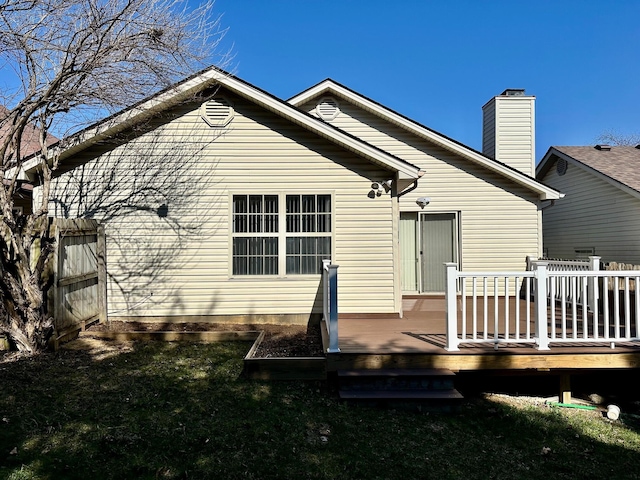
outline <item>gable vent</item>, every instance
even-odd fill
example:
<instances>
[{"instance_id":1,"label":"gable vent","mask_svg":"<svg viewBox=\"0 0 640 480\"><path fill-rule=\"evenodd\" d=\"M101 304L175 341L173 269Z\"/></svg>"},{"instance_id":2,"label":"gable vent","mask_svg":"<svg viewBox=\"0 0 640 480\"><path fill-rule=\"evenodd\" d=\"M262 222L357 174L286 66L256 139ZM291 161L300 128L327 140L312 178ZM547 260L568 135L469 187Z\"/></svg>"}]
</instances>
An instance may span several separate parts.
<instances>
[{"instance_id":1,"label":"gable vent","mask_svg":"<svg viewBox=\"0 0 640 480\"><path fill-rule=\"evenodd\" d=\"M561 158L557 161L556 168L558 176L562 176L566 173L567 169L567 162L565 159Z\"/></svg>"},{"instance_id":2,"label":"gable vent","mask_svg":"<svg viewBox=\"0 0 640 480\"><path fill-rule=\"evenodd\" d=\"M316 107L316 112L319 117L325 120L331 120L335 119L340 112L339 106L336 100L329 97L327 97L320 100Z\"/></svg>"},{"instance_id":3,"label":"gable vent","mask_svg":"<svg viewBox=\"0 0 640 480\"><path fill-rule=\"evenodd\" d=\"M204 103L200 109L200 115L207 124L212 127L223 127L229 124L234 115L233 105L223 97L217 97Z\"/></svg>"}]
</instances>

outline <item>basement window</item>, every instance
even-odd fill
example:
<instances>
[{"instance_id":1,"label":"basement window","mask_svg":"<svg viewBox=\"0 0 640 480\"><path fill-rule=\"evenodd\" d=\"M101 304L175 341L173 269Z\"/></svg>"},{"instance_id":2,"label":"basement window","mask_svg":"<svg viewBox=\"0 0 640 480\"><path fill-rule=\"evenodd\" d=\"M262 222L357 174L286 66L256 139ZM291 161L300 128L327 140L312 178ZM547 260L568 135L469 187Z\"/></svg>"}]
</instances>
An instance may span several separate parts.
<instances>
[{"instance_id":1,"label":"basement window","mask_svg":"<svg viewBox=\"0 0 640 480\"><path fill-rule=\"evenodd\" d=\"M234 116L234 109L232 104L225 97L216 97L204 103L203 103L200 109L200 114L203 120L211 127L224 127L230 123Z\"/></svg>"}]
</instances>

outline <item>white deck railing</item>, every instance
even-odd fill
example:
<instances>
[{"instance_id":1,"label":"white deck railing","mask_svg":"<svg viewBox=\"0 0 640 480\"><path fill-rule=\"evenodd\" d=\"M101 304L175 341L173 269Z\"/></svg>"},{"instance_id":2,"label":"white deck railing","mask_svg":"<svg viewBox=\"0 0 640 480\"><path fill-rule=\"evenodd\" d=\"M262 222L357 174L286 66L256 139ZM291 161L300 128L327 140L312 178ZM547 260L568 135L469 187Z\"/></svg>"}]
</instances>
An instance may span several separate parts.
<instances>
[{"instance_id":1,"label":"white deck railing","mask_svg":"<svg viewBox=\"0 0 640 480\"><path fill-rule=\"evenodd\" d=\"M531 264L533 269L525 272L459 272L455 263L446 263L447 283L446 299L447 333L446 350L459 351L459 345L465 343L492 343L496 349L500 343L531 343L541 350L548 350L551 343L581 343L606 342L613 348L621 341L640 341L638 322L640 318L640 294L636 295L635 287L640 284L640 271L599 271L550 269L547 261L536 261Z\"/></svg>"},{"instance_id":2,"label":"white deck railing","mask_svg":"<svg viewBox=\"0 0 640 480\"><path fill-rule=\"evenodd\" d=\"M323 317L329 338L329 346L327 350L328 353L340 353L338 337L338 302L337 273L338 265L332 265L330 260L323 260Z\"/></svg>"},{"instance_id":3,"label":"white deck railing","mask_svg":"<svg viewBox=\"0 0 640 480\"><path fill-rule=\"evenodd\" d=\"M549 298L555 298L556 301L570 304L575 301L584 306L586 298L587 308L592 308L595 298L594 286L598 285L592 281L585 289L585 283L587 279L581 276L563 276L556 281L556 288L552 294L550 289L546 290ZM546 263L548 272L569 272L600 271L600 256L589 256L588 259L572 260L541 260ZM531 257L527 257L527 271L533 270L536 263L542 261ZM566 282L575 282L575 285L570 285Z\"/></svg>"}]
</instances>

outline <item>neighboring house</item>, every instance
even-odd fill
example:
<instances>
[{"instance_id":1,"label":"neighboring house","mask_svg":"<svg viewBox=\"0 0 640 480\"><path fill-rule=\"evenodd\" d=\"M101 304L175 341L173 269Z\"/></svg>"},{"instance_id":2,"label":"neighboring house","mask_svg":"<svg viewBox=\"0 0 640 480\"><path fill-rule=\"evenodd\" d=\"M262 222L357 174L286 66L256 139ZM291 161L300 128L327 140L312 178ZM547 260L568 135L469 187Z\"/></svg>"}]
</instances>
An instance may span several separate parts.
<instances>
[{"instance_id":1,"label":"neighboring house","mask_svg":"<svg viewBox=\"0 0 640 480\"><path fill-rule=\"evenodd\" d=\"M23 180L18 180L18 187L15 192L14 197L14 209L26 214L32 212L32 197L33 185L29 181ZM27 157L41 150L39 139L40 130L31 124L28 124L24 130L20 148L22 157ZM0 139L5 136L9 126L3 123L10 111L4 106L0 105ZM50 145L58 141L54 135L47 134L47 144ZM10 180L3 178L3 184L10 185Z\"/></svg>"},{"instance_id":2,"label":"neighboring house","mask_svg":"<svg viewBox=\"0 0 640 480\"><path fill-rule=\"evenodd\" d=\"M329 257L338 266L340 313L402 315L403 293L444 293L444 261L456 261L469 270L524 270L526 255L541 255L541 206L562 195L533 179L533 97L501 95L487 103L485 115L497 126L504 124L503 105L526 104L525 118L493 130L488 140L499 161L474 151L328 79L286 102L212 67L149 99L78 134L61 158L65 171L57 180L51 209L62 217L92 217L104 222L107 237L108 293L110 318L154 317L158 319L305 323L322 309L321 261ZM506 164L510 156L526 156L525 173ZM521 146L515 153L504 149L505 144Z\"/></svg>"},{"instance_id":3,"label":"neighboring house","mask_svg":"<svg viewBox=\"0 0 640 480\"><path fill-rule=\"evenodd\" d=\"M559 146L550 148L536 169L536 177L542 182L565 193L567 197L545 209L543 214L544 252L549 258L584 258L590 255L600 256L604 262L613 261L640 265L640 167L640 151L639 147L597 145L593 146Z\"/></svg>"}]
</instances>

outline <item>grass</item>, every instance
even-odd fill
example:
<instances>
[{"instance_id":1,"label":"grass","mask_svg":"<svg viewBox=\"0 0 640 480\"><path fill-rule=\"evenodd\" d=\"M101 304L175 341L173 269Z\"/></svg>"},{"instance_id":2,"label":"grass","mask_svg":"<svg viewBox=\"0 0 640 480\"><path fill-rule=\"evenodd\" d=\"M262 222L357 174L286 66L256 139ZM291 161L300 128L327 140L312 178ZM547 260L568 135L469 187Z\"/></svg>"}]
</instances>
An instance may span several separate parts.
<instances>
[{"instance_id":1,"label":"grass","mask_svg":"<svg viewBox=\"0 0 640 480\"><path fill-rule=\"evenodd\" d=\"M153 342L136 344L128 351L98 359L85 352L65 351L36 358L0 363L0 479L122 479L225 478L230 479L307 478L410 479L414 478L463 479L627 479L640 478L638 467L640 448L640 424L633 416L613 423L596 412L494 402L480 398L466 402L458 414L442 415L362 408L342 404L321 385L296 382L262 383L241 378L242 358L250 346L246 343L186 344Z\"/></svg>"}]
</instances>

